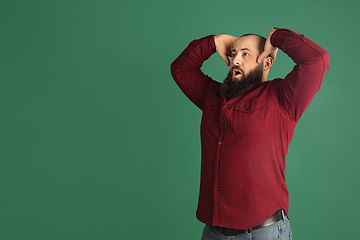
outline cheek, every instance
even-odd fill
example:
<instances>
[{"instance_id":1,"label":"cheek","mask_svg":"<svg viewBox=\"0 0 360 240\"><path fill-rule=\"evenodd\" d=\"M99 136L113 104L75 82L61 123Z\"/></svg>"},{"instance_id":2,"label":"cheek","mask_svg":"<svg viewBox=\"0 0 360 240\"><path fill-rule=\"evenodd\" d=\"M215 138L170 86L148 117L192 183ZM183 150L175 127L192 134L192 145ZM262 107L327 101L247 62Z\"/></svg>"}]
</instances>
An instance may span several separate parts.
<instances>
[{"instance_id":1,"label":"cheek","mask_svg":"<svg viewBox=\"0 0 360 240\"><path fill-rule=\"evenodd\" d=\"M252 63L249 63L245 66L243 67L247 69L247 71L251 71L257 68L260 64L259 64L255 62L250 62Z\"/></svg>"}]
</instances>

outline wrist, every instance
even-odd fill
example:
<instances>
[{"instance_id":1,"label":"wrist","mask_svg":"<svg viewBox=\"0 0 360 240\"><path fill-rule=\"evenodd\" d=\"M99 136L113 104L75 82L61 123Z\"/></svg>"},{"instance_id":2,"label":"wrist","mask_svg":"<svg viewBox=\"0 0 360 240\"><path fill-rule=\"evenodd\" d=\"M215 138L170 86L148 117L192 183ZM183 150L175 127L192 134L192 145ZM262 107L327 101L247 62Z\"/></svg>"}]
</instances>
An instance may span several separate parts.
<instances>
[{"instance_id":1,"label":"wrist","mask_svg":"<svg viewBox=\"0 0 360 240\"><path fill-rule=\"evenodd\" d=\"M219 35L215 35L214 38L215 45L216 47L219 41Z\"/></svg>"}]
</instances>

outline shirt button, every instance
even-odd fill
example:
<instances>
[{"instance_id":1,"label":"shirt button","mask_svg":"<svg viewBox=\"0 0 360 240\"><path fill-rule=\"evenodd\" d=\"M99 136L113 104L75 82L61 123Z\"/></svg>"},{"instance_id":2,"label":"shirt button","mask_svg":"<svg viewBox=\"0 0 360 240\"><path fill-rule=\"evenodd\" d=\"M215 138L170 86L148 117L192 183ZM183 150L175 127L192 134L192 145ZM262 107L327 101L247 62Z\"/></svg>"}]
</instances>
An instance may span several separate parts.
<instances>
[{"instance_id":1,"label":"shirt button","mask_svg":"<svg viewBox=\"0 0 360 240\"><path fill-rule=\"evenodd\" d=\"M216 168L219 168L221 166L218 164L216 164Z\"/></svg>"},{"instance_id":2,"label":"shirt button","mask_svg":"<svg viewBox=\"0 0 360 240\"><path fill-rule=\"evenodd\" d=\"M224 124L224 121L221 121L221 124Z\"/></svg>"},{"instance_id":3,"label":"shirt button","mask_svg":"<svg viewBox=\"0 0 360 240\"><path fill-rule=\"evenodd\" d=\"M230 108L231 106L231 104L229 104L226 106Z\"/></svg>"},{"instance_id":4,"label":"shirt button","mask_svg":"<svg viewBox=\"0 0 360 240\"><path fill-rule=\"evenodd\" d=\"M224 143L220 142L219 141L219 145L222 145Z\"/></svg>"},{"instance_id":5,"label":"shirt button","mask_svg":"<svg viewBox=\"0 0 360 240\"><path fill-rule=\"evenodd\" d=\"M217 188L216 187L216 191L219 191L221 189Z\"/></svg>"}]
</instances>

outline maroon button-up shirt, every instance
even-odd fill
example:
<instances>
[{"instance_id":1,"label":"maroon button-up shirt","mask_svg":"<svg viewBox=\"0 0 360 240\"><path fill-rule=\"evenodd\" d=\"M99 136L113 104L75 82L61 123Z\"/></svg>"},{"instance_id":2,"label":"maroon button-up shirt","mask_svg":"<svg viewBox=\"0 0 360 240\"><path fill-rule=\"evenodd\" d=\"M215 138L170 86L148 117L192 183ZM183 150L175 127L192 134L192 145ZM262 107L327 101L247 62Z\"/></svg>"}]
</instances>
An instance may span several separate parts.
<instances>
[{"instance_id":1,"label":"maroon button-up shirt","mask_svg":"<svg viewBox=\"0 0 360 240\"><path fill-rule=\"evenodd\" d=\"M279 29L271 36L271 44L286 53L296 64L293 70L283 79L276 79L258 84L253 84L242 94L227 101L218 91L220 84L204 74L200 69L204 61L216 52L214 36L209 36L192 42L171 65L171 72L174 79L180 88L189 99L203 111L200 130L201 138L201 178L197 217L201 222L215 226L239 229L245 229L253 227L263 222L279 209L283 209L288 213L288 192L285 180L286 155L296 125L300 117L320 88L325 72L328 68L329 62L329 56L327 52L310 40L288 29Z\"/></svg>"}]
</instances>

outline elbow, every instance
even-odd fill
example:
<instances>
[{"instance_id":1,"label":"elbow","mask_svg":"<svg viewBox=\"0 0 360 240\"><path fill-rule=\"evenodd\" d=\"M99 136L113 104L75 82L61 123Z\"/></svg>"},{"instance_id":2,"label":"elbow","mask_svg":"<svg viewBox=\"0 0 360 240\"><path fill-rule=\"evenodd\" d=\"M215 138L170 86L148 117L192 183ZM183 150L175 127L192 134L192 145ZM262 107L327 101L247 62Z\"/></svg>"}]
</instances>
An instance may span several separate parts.
<instances>
[{"instance_id":1,"label":"elbow","mask_svg":"<svg viewBox=\"0 0 360 240\"><path fill-rule=\"evenodd\" d=\"M171 63L170 68L171 73L174 77L175 72L176 73L178 69L176 62L176 60L175 60Z\"/></svg>"},{"instance_id":2,"label":"elbow","mask_svg":"<svg viewBox=\"0 0 360 240\"><path fill-rule=\"evenodd\" d=\"M178 59L177 59L173 61L170 66L170 70L172 77L175 81L176 82L178 82L181 77L182 69L181 64L180 64Z\"/></svg>"},{"instance_id":3,"label":"elbow","mask_svg":"<svg viewBox=\"0 0 360 240\"><path fill-rule=\"evenodd\" d=\"M176 68L175 63L175 61L173 61L170 66L170 69L172 73Z\"/></svg>"},{"instance_id":4,"label":"elbow","mask_svg":"<svg viewBox=\"0 0 360 240\"><path fill-rule=\"evenodd\" d=\"M324 50L320 51L317 52L319 53L313 56L311 61L308 62L309 66L313 66L317 68L318 70L323 69L324 72L328 70L329 66L330 58L329 54Z\"/></svg>"},{"instance_id":5,"label":"elbow","mask_svg":"<svg viewBox=\"0 0 360 240\"><path fill-rule=\"evenodd\" d=\"M175 81L177 81L177 80L182 74L182 73L186 72L183 65L182 61L178 58L171 63L170 68L171 74Z\"/></svg>"},{"instance_id":6,"label":"elbow","mask_svg":"<svg viewBox=\"0 0 360 240\"><path fill-rule=\"evenodd\" d=\"M328 70L330 61L330 56L328 52L323 49L322 49L321 53L320 51L321 58L318 59L322 62L322 63L325 69L325 71Z\"/></svg>"},{"instance_id":7,"label":"elbow","mask_svg":"<svg viewBox=\"0 0 360 240\"><path fill-rule=\"evenodd\" d=\"M324 50L322 54L323 62L324 60L325 72L329 67L330 59L330 55Z\"/></svg>"}]
</instances>

